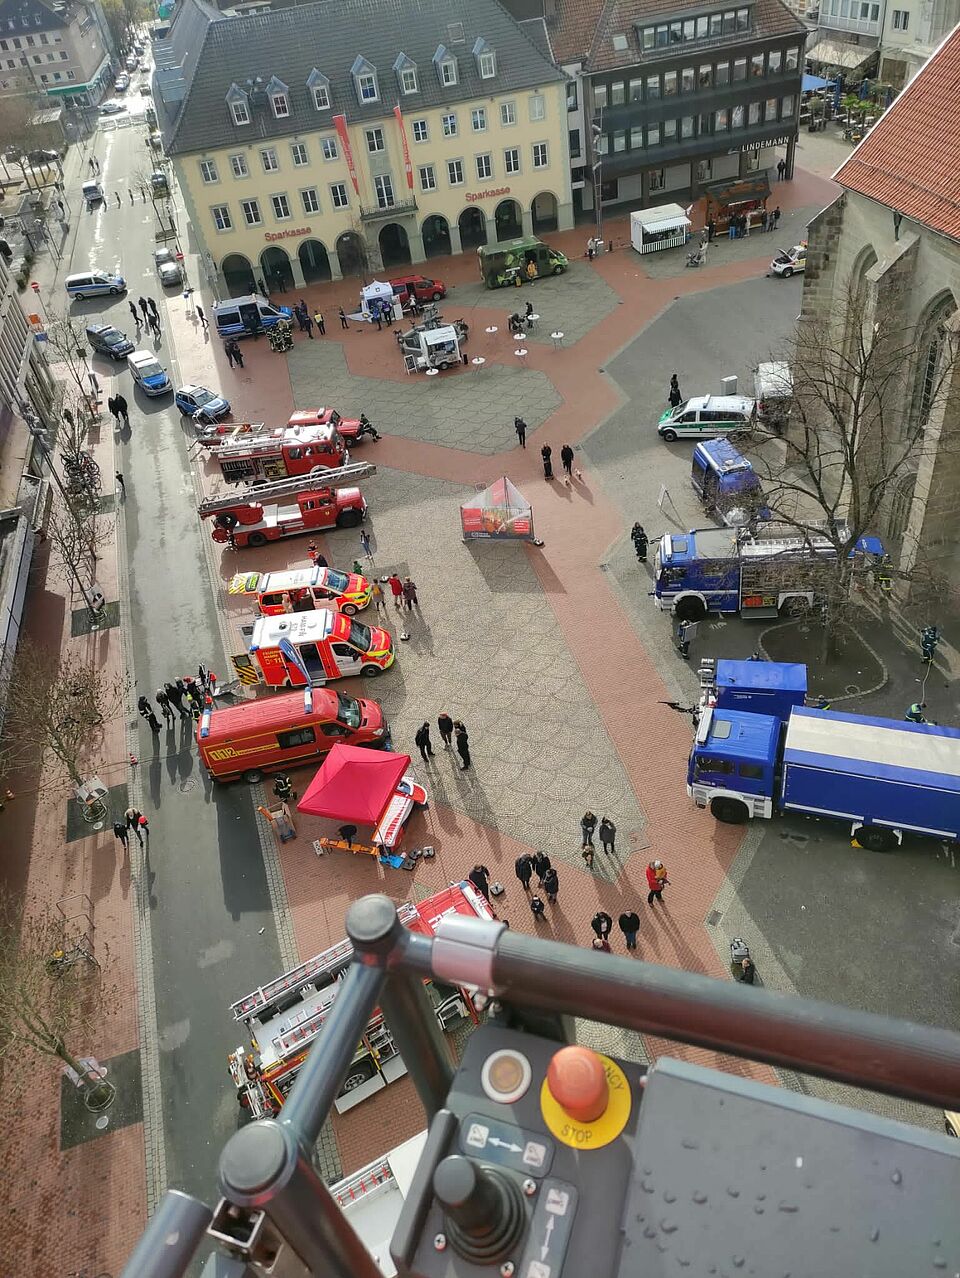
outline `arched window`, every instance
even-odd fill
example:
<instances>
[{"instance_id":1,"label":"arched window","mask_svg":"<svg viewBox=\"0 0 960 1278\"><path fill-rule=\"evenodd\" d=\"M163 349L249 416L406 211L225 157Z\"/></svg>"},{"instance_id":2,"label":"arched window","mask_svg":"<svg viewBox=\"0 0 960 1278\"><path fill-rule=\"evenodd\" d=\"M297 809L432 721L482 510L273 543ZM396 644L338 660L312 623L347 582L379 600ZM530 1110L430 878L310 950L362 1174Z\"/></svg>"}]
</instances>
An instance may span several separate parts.
<instances>
[{"instance_id":1,"label":"arched window","mask_svg":"<svg viewBox=\"0 0 960 1278\"><path fill-rule=\"evenodd\" d=\"M948 322L957 309L956 300L949 294L934 302L923 325L919 343L913 397L915 420L921 428L927 425L942 390L948 363L956 357L956 336L948 330Z\"/></svg>"},{"instance_id":2,"label":"arched window","mask_svg":"<svg viewBox=\"0 0 960 1278\"><path fill-rule=\"evenodd\" d=\"M905 534L910 514L917 477L915 471L899 477L894 487L887 524L887 544L888 548L901 543Z\"/></svg>"}]
</instances>

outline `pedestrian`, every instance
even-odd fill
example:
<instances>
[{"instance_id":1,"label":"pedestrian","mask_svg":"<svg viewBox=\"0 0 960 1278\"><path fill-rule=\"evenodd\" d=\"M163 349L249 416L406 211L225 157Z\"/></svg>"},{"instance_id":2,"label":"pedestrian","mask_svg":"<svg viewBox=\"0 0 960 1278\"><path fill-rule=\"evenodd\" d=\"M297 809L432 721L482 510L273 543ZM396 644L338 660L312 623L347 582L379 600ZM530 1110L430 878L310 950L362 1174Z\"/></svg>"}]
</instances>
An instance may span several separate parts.
<instances>
[{"instance_id":1,"label":"pedestrian","mask_svg":"<svg viewBox=\"0 0 960 1278\"><path fill-rule=\"evenodd\" d=\"M338 309L338 313L342 330L348 330L348 325L346 316L343 308L341 305Z\"/></svg>"},{"instance_id":2,"label":"pedestrian","mask_svg":"<svg viewBox=\"0 0 960 1278\"><path fill-rule=\"evenodd\" d=\"M581 848L593 847L593 835L597 825L597 817L588 809L581 818L580 823L582 838Z\"/></svg>"},{"instance_id":3,"label":"pedestrian","mask_svg":"<svg viewBox=\"0 0 960 1278\"><path fill-rule=\"evenodd\" d=\"M132 829L136 835L139 845L143 847L143 840L141 826L142 813L136 808L132 806L125 811L125 821L128 830Z\"/></svg>"},{"instance_id":4,"label":"pedestrian","mask_svg":"<svg viewBox=\"0 0 960 1278\"><path fill-rule=\"evenodd\" d=\"M774 230L778 227L781 215L781 211L779 205L775 207L773 212L773 216Z\"/></svg>"},{"instance_id":5,"label":"pedestrian","mask_svg":"<svg viewBox=\"0 0 960 1278\"><path fill-rule=\"evenodd\" d=\"M395 573L388 577L388 583L390 587L396 609L401 610L403 603L404 586L398 575Z\"/></svg>"},{"instance_id":6,"label":"pedestrian","mask_svg":"<svg viewBox=\"0 0 960 1278\"><path fill-rule=\"evenodd\" d=\"M557 870L551 866L543 875L542 886L547 895L548 902L551 904L556 904L559 885Z\"/></svg>"},{"instance_id":7,"label":"pedestrian","mask_svg":"<svg viewBox=\"0 0 960 1278\"><path fill-rule=\"evenodd\" d=\"M133 192L132 188L128 188L129 201L132 206L134 202Z\"/></svg>"},{"instance_id":8,"label":"pedestrian","mask_svg":"<svg viewBox=\"0 0 960 1278\"><path fill-rule=\"evenodd\" d=\"M416 608L419 612L419 603L416 585L408 575L403 579L402 588L403 599L406 605L407 610L410 611Z\"/></svg>"},{"instance_id":9,"label":"pedestrian","mask_svg":"<svg viewBox=\"0 0 960 1278\"><path fill-rule=\"evenodd\" d=\"M609 941L605 938L595 937L592 942L592 949L598 951L608 953L612 952Z\"/></svg>"},{"instance_id":10,"label":"pedestrian","mask_svg":"<svg viewBox=\"0 0 960 1278\"><path fill-rule=\"evenodd\" d=\"M195 306L196 313L201 325L204 330L208 329L208 321L202 308L198 303Z\"/></svg>"},{"instance_id":11,"label":"pedestrian","mask_svg":"<svg viewBox=\"0 0 960 1278\"><path fill-rule=\"evenodd\" d=\"M224 351L228 360L228 365L233 368L234 362L234 354L232 342L229 341L224 344Z\"/></svg>"},{"instance_id":12,"label":"pedestrian","mask_svg":"<svg viewBox=\"0 0 960 1278\"><path fill-rule=\"evenodd\" d=\"M314 341L313 334L313 320L308 312L304 310L303 315L303 327L307 333L309 339Z\"/></svg>"},{"instance_id":13,"label":"pedestrian","mask_svg":"<svg viewBox=\"0 0 960 1278\"><path fill-rule=\"evenodd\" d=\"M161 710L165 723L173 721L174 713L168 696L164 688L160 686L155 693L155 699Z\"/></svg>"},{"instance_id":14,"label":"pedestrian","mask_svg":"<svg viewBox=\"0 0 960 1278\"><path fill-rule=\"evenodd\" d=\"M736 238L736 219L734 215L730 215L728 222L728 239L732 241Z\"/></svg>"},{"instance_id":15,"label":"pedestrian","mask_svg":"<svg viewBox=\"0 0 960 1278\"><path fill-rule=\"evenodd\" d=\"M144 296L140 296L138 300L138 304L143 316L144 321L146 321L148 317L148 304L147 300Z\"/></svg>"},{"instance_id":16,"label":"pedestrian","mask_svg":"<svg viewBox=\"0 0 960 1278\"><path fill-rule=\"evenodd\" d=\"M464 725L461 723L456 728L456 748L462 760L462 766L461 770L468 770L471 764L471 759L468 734Z\"/></svg>"},{"instance_id":17,"label":"pedestrian","mask_svg":"<svg viewBox=\"0 0 960 1278\"><path fill-rule=\"evenodd\" d=\"M521 417L517 416L514 420L514 426L521 447L525 449L525 442L527 429L527 425Z\"/></svg>"},{"instance_id":18,"label":"pedestrian","mask_svg":"<svg viewBox=\"0 0 960 1278\"><path fill-rule=\"evenodd\" d=\"M159 318L155 313L150 318L150 327L158 340L161 335L161 326Z\"/></svg>"},{"instance_id":19,"label":"pedestrian","mask_svg":"<svg viewBox=\"0 0 960 1278\"><path fill-rule=\"evenodd\" d=\"M672 408L676 408L682 401L682 394L679 385L677 374L674 372L671 376L669 389L668 400Z\"/></svg>"},{"instance_id":20,"label":"pedestrian","mask_svg":"<svg viewBox=\"0 0 960 1278\"><path fill-rule=\"evenodd\" d=\"M549 856L541 850L538 850L534 856L534 870L538 877L539 886L544 886L545 876L551 868L551 862Z\"/></svg>"},{"instance_id":21,"label":"pedestrian","mask_svg":"<svg viewBox=\"0 0 960 1278\"><path fill-rule=\"evenodd\" d=\"M116 405L116 397L110 397L107 401L108 410L114 418L116 426L119 426L119 411Z\"/></svg>"},{"instance_id":22,"label":"pedestrian","mask_svg":"<svg viewBox=\"0 0 960 1278\"><path fill-rule=\"evenodd\" d=\"M523 853L515 860L515 873L523 888L524 892L528 892L530 887L530 882L533 874L534 864L533 858L527 853Z\"/></svg>"},{"instance_id":23,"label":"pedestrian","mask_svg":"<svg viewBox=\"0 0 960 1278\"><path fill-rule=\"evenodd\" d=\"M606 939L610 934L612 929L613 923L612 917L604 911L598 910L591 920L591 928L599 939Z\"/></svg>"},{"instance_id":24,"label":"pedestrian","mask_svg":"<svg viewBox=\"0 0 960 1278\"><path fill-rule=\"evenodd\" d=\"M147 298L147 302L152 315L156 317L159 314L157 305L152 296Z\"/></svg>"},{"instance_id":25,"label":"pedestrian","mask_svg":"<svg viewBox=\"0 0 960 1278\"><path fill-rule=\"evenodd\" d=\"M765 233L768 229L768 211L764 208L761 214L761 231Z\"/></svg>"},{"instance_id":26,"label":"pedestrian","mask_svg":"<svg viewBox=\"0 0 960 1278\"><path fill-rule=\"evenodd\" d=\"M125 426L129 427L129 417L128 404L125 398L122 394L118 394L115 398L115 402L119 415L123 420Z\"/></svg>"},{"instance_id":27,"label":"pedestrian","mask_svg":"<svg viewBox=\"0 0 960 1278\"><path fill-rule=\"evenodd\" d=\"M589 261L594 260L595 250L595 241L592 236L587 240L586 254Z\"/></svg>"},{"instance_id":28,"label":"pedestrian","mask_svg":"<svg viewBox=\"0 0 960 1278\"><path fill-rule=\"evenodd\" d=\"M257 277L257 287L260 294L266 296L268 293L265 283L262 277Z\"/></svg>"},{"instance_id":29,"label":"pedestrian","mask_svg":"<svg viewBox=\"0 0 960 1278\"><path fill-rule=\"evenodd\" d=\"M663 904L662 897L663 888L668 882L662 861L651 861L646 870L646 878L649 890L647 900L651 909L655 900Z\"/></svg>"},{"instance_id":30,"label":"pedestrian","mask_svg":"<svg viewBox=\"0 0 960 1278\"><path fill-rule=\"evenodd\" d=\"M135 303L131 299L128 304L135 325L138 332L142 324L142 319Z\"/></svg>"},{"instance_id":31,"label":"pedestrian","mask_svg":"<svg viewBox=\"0 0 960 1278\"><path fill-rule=\"evenodd\" d=\"M636 521L631 531L631 536L635 549L638 561L644 564L647 560L648 542L648 538L642 525Z\"/></svg>"},{"instance_id":32,"label":"pedestrian","mask_svg":"<svg viewBox=\"0 0 960 1278\"><path fill-rule=\"evenodd\" d=\"M608 854L612 854L615 850L615 845L616 825L608 818L604 816L600 819L599 830L599 835L603 850Z\"/></svg>"},{"instance_id":33,"label":"pedestrian","mask_svg":"<svg viewBox=\"0 0 960 1278\"><path fill-rule=\"evenodd\" d=\"M548 444L544 444L541 449L541 454L544 476L545 479L550 480L553 478L552 464L552 449Z\"/></svg>"},{"instance_id":34,"label":"pedestrian","mask_svg":"<svg viewBox=\"0 0 960 1278\"><path fill-rule=\"evenodd\" d=\"M545 908L543 900L537 895L533 895L530 900L530 907L535 920L543 918L545 914Z\"/></svg>"},{"instance_id":35,"label":"pedestrian","mask_svg":"<svg viewBox=\"0 0 960 1278\"><path fill-rule=\"evenodd\" d=\"M621 913L618 919L618 925L624 936L627 950L637 950L637 939L640 926L640 918L634 909L630 911Z\"/></svg>"},{"instance_id":36,"label":"pedestrian","mask_svg":"<svg viewBox=\"0 0 960 1278\"><path fill-rule=\"evenodd\" d=\"M371 317L377 325L378 331L382 331L382 324L381 309L378 303L374 303L370 311Z\"/></svg>"},{"instance_id":37,"label":"pedestrian","mask_svg":"<svg viewBox=\"0 0 960 1278\"><path fill-rule=\"evenodd\" d=\"M274 795L279 799L281 803L288 803L295 797L290 777L285 774L279 774L275 779L273 789Z\"/></svg>"},{"instance_id":38,"label":"pedestrian","mask_svg":"<svg viewBox=\"0 0 960 1278\"><path fill-rule=\"evenodd\" d=\"M125 499L125 483L123 474L118 471L115 474L115 480L120 490L121 500Z\"/></svg>"},{"instance_id":39,"label":"pedestrian","mask_svg":"<svg viewBox=\"0 0 960 1278\"><path fill-rule=\"evenodd\" d=\"M359 537L364 554L368 557L372 559L371 546L370 538L368 532L364 529L362 529L359 535Z\"/></svg>"},{"instance_id":40,"label":"pedestrian","mask_svg":"<svg viewBox=\"0 0 960 1278\"><path fill-rule=\"evenodd\" d=\"M574 453L572 447L566 442L561 449L561 459L563 470L567 476L572 476L572 465L574 458Z\"/></svg>"},{"instance_id":41,"label":"pedestrian","mask_svg":"<svg viewBox=\"0 0 960 1278\"><path fill-rule=\"evenodd\" d=\"M138 701L138 712L147 722L152 732L159 733L161 725L157 719L151 704L145 695L141 695Z\"/></svg>"},{"instance_id":42,"label":"pedestrian","mask_svg":"<svg viewBox=\"0 0 960 1278\"><path fill-rule=\"evenodd\" d=\"M489 882L490 870L478 862L468 874L468 879L476 888L488 903L490 902Z\"/></svg>"},{"instance_id":43,"label":"pedestrian","mask_svg":"<svg viewBox=\"0 0 960 1278\"><path fill-rule=\"evenodd\" d=\"M274 268L273 275L276 288L280 293L286 293L286 286L284 274L282 269L279 265Z\"/></svg>"},{"instance_id":44,"label":"pedestrian","mask_svg":"<svg viewBox=\"0 0 960 1278\"><path fill-rule=\"evenodd\" d=\"M428 722L424 722L415 735L415 743L425 764L428 762L428 758L432 758L434 754L430 738L430 728Z\"/></svg>"},{"instance_id":45,"label":"pedestrian","mask_svg":"<svg viewBox=\"0 0 960 1278\"><path fill-rule=\"evenodd\" d=\"M300 323L301 331L303 331L304 322L309 318L309 309L305 300L301 297L297 305L296 310Z\"/></svg>"},{"instance_id":46,"label":"pedestrian","mask_svg":"<svg viewBox=\"0 0 960 1278\"><path fill-rule=\"evenodd\" d=\"M244 358L239 343L236 339L233 339L232 344L233 355L235 363L242 369L244 366Z\"/></svg>"},{"instance_id":47,"label":"pedestrian","mask_svg":"<svg viewBox=\"0 0 960 1278\"><path fill-rule=\"evenodd\" d=\"M451 747L454 729L454 723L447 712L443 712L438 716L437 723L439 733L445 749L450 749Z\"/></svg>"},{"instance_id":48,"label":"pedestrian","mask_svg":"<svg viewBox=\"0 0 960 1278\"><path fill-rule=\"evenodd\" d=\"M749 955L740 960L739 973L735 974L735 978L741 983L752 985L755 983L756 969L752 959Z\"/></svg>"},{"instance_id":49,"label":"pedestrian","mask_svg":"<svg viewBox=\"0 0 960 1278\"><path fill-rule=\"evenodd\" d=\"M785 159L781 157L778 162L776 168L777 168L778 180L783 181L787 166Z\"/></svg>"},{"instance_id":50,"label":"pedestrian","mask_svg":"<svg viewBox=\"0 0 960 1278\"><path fill-rule=\"evenodd\" d=\"M318 309L314 314L313 318L318 330L320 336L325 336L325 324L324 317L321 311Z\"/></svg>"},{"instance_id":51,"label":"pedestrian","mask_svg":"<svg viewBox=\"0 0 960 1278\"><path fill-rule=\"evenodd\" d=\"M185 712L182 703L183 691L177 684L168 681L164 685L164 690L167 696L169 702L182 716Z\"/></svg>"},{"instance_id":52,"label":"pedestrian","mask_svg":"<svg viewBox=\"0 0 960 1278\"><path fill-rule=\"evenodd\" d=\"M126 824L116 820L113 825L113 831L115 836L121 843L126 852L128 849L128 832Z\"/></svg>"},{"instance_id":53,"label":"pedestrian","mask_svg":"<svg viewBox=\"0 0 960 1278\"><path fill-rule=\"evenodd\" d=\"M371 585L371 600L374 604L377 613L386 616L386 606L382 588L379 582L374 580Z\"/></svg>"},{"instance_id":54,"label":"pedestrian","mask_svg":"<svg viewBox=\"0 0 960 1278\"><path fill-rule=\"evenodd\" d=\"M118 191L115 191L116 206L119 208L121 207L121 201L120 196Z\"/></svg>"},{"instance_id":55,"label":"pedestrian","mask_svg":"<svg viewBox=\"0 0 960 1278\"><path fill-rule=\"evenodd\" d=\"M88 165L89 169L92 173L96 173L96 162L95 158L91 155L88 160Z\"/></svg>"},{"instance_id":56,"label":"pedestrian","mask_svg":"<svg viewBox=\"0 0 960 1278\"><path fill-rule=\"evenodd\" d=\"M690 653L690 640L688 636L690 627L696 624L685 620L678 623L676 634L676 643L677 649L682 659L688 660Z\"/></svg>"}]
</instances>

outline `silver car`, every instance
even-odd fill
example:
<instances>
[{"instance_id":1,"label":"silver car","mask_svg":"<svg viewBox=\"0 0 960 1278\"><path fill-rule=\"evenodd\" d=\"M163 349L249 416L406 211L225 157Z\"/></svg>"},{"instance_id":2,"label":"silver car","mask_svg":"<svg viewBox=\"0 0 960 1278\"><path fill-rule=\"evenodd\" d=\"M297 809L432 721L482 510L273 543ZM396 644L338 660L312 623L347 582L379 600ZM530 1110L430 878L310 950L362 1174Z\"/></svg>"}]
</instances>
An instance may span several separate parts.
<instances>
[{"instance_id":1,"label":"silver car","mask_svg":"<svg viewBox=\"0 0 960 1278\"><path fill-rule=\"evenodd\" d=\"M156 269L162 285L166 288L181 284L184 280L181 266L172 250L165 248L155 249L153 256Z\"/></svg>"}]
</instances>

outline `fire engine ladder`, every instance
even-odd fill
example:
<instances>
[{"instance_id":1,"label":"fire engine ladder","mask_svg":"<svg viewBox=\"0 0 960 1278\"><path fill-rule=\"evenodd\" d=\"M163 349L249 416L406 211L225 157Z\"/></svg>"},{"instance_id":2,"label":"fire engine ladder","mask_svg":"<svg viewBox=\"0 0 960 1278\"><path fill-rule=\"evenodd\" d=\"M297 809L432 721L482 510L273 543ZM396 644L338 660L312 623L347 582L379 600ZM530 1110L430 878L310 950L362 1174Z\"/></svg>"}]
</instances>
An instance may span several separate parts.
<instances>
[{"instance_id":1,"label":"fire engine ladder","mask_svg":"<svg viewBox=\"0 0 960 1278\"><path fill-rule=\"evenodd\" d=\"M370 463L360 462L336 469L322 470L315 473L292 477L246 489L242 493L205 499L197 506L198 513L202 518L243 505L256 505L319 488L337 488L349 485L376 473L376 467Z\"/></svg>"}]
</instances>

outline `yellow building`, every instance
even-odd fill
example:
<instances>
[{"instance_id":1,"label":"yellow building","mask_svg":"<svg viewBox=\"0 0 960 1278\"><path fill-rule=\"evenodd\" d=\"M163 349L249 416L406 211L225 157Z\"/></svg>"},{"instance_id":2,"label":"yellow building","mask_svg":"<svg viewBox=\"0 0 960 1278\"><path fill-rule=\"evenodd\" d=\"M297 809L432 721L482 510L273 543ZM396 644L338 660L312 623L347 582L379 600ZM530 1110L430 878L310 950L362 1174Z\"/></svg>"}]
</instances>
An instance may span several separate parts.
<instances>
[{"instance_id":1,"label":"yellow building","mask_svg":"<svg viewBox=\"0 0 960 1278\"><path fill-rule=\"evenodd\" d=\"M573 226L567 130L566 76L550 62L542 26L518 25L495 0L339 0L239 17L222 16L195 0L180 5L164 55L158 58L156 97L167 153L172 157L194 233L226 292L240 294L261 278L272 288L338 278L363 266L372 271L425 261L503 239Z\"/></svg>"}]
</instances>

